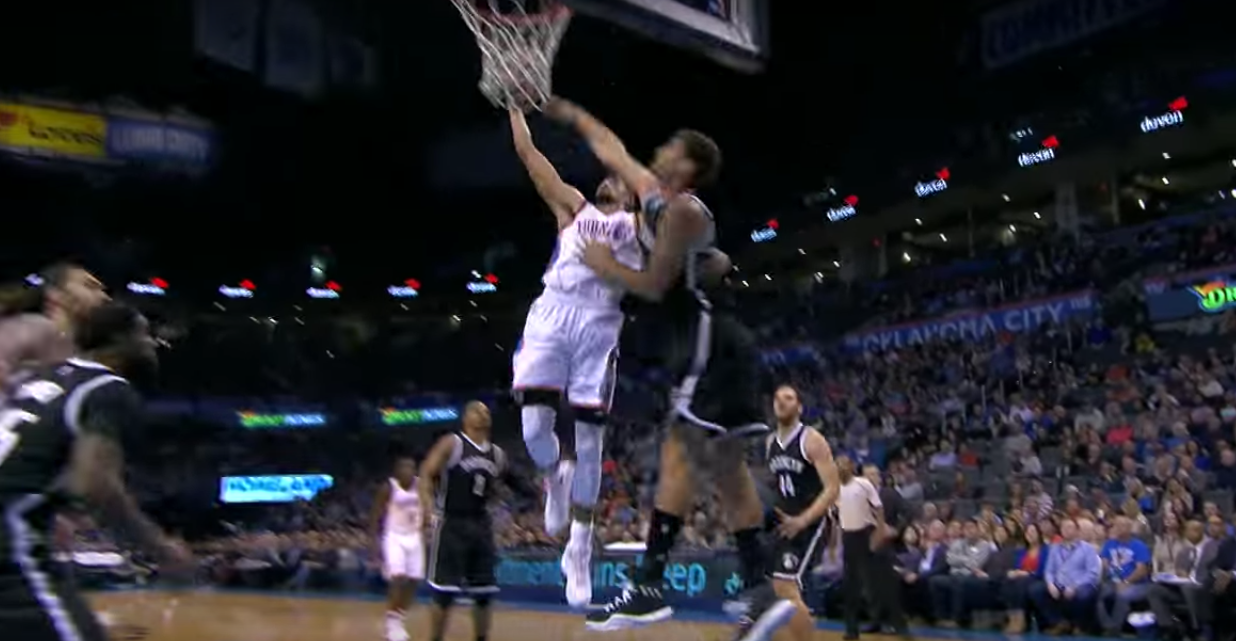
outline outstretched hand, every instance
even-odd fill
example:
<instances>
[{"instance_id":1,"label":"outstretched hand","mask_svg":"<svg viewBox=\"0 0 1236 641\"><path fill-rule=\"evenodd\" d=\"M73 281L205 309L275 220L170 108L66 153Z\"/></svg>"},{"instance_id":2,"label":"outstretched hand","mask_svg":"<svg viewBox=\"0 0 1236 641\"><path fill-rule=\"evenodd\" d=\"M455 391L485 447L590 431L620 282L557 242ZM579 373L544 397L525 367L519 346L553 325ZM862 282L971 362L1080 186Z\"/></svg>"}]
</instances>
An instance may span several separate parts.
<instances>
[{"instance_id":1,"label":"outstretched hand","mask_svg":"<svg viewBox=\"0 0 1236 641\"><path fill-rule=\"evenodd\" d=\"M558 122L569 123L573 120L574 116L575 105L568 101L557 96L552 96L543 107L543 113L548 117Z\"/></svg>"}]
</instances>

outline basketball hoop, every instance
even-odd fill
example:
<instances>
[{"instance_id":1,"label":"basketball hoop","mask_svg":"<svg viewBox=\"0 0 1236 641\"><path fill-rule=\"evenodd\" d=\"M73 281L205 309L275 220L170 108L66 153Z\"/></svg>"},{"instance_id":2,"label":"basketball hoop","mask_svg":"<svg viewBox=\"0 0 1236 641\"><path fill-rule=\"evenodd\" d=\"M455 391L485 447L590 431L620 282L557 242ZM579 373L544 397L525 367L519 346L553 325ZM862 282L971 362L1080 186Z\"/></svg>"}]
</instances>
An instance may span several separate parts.
<instances>
[{"instance_id":1,"label":"basketball hoop","mask_svg":"<svg viewBox=\"0 0 1236 641\"><path fill-rule=\"evenodd\" d=\"M556 0L452 0L475 37L482 56L482 72L479 89L495 106L525 110L542 108L552 95L552 69L557 49L570 21L571 10Z\"/></svg>"}]
</instances>

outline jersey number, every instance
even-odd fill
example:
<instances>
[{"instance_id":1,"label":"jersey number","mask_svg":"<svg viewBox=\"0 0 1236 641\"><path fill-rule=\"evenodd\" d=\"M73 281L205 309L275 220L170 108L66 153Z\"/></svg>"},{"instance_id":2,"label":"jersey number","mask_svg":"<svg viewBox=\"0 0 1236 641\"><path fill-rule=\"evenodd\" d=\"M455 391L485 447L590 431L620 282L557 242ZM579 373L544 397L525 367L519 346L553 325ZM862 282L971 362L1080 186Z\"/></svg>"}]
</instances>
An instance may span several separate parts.
<instances>
[{"instance_id":1,"label":"jersey number","mask_svg":"<svg viewBox=\"0 0 1236 641\"><path fill-rule=\"evenodd\" d=\"M21 439L18 431L22 426L37 423L40 418L36 415L22 410L10 409L0 411L0 465L2 465L18 446Z\"/></svg>"},{"instance_id":2,"label":"jersey number","mask_svg":"<svg viewBox=\"0 0 1236 641\"><path fill-rule=\"evenodd\" d=\"M473 482L473 494L479 497L483 497L485 495L486 483L486 477L482 475L475 475Z\"/></svg>"},{"instance_id":3,"label":"jersey number","mask_svg":"<svg viewBox=\"0 0 1236 641\"><path fill-rule=\"evenodd\" d=\"M794 497L796 492L792 476L784 474L778 476L778 485L780 493L784 497Z\"/></svg>"}]
</instances>

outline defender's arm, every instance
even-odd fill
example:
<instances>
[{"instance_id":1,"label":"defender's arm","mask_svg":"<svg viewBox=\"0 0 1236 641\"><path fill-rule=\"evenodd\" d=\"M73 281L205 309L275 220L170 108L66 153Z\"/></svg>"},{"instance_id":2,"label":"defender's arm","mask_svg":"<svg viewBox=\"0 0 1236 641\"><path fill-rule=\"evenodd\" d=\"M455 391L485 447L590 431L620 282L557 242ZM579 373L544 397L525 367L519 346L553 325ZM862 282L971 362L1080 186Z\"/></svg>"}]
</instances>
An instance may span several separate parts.
<instances>
[{"instance_id":1,"label":"defender's arm","mask_svg":"<svg viewBox=\"0 0 1236 641\"><path fill-rule=\"evenodd\" d=\"M693 199L677 198L669 203L658 224L657 240L645 269L639 272L619 263L610 252L590 266L604 278L617 282L631 292L648 300L659 301L682 272L686 257L691 245L705 230L708 219L702 208Z\"/></svg>"},{"instance_id":2,"label":"defender's arm","mask_svg":"<svg viewBox=\"0 0 1236 641\"><path fill-rule=\"evenodd\" d=\"M631 156L617 135L597 119L579 106L560 98L554 97L545 108L545 114L558 121L573 126L586 139L599 161L612 173L616 175L640 197L660 189L660 182L650 170Z\"/></svg>"}]
</instances>

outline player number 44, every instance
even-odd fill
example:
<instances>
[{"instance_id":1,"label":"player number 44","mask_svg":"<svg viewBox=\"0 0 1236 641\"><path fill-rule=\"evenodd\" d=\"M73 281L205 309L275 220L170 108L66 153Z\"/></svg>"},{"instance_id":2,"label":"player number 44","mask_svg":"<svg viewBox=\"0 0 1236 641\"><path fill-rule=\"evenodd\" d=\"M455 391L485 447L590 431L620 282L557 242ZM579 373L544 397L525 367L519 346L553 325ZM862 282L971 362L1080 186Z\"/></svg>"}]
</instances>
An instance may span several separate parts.
<instances>
[{"instance_id":1,"label":"player number 44","mask_svg":"<svg viewBox=\"0 0 1236 641\"><path fill-rule=\"evenodd\" d=\"M778 475L778 485L780 493L785 497L791 497L795 496L795 489L792 477L788 475Z\"/></svg>"},{"instance_id":2,"label":"player number 44","mask_svg":"<svg viewBox=\"0 0 1236 641\"><path fill-rule=\"evenodd\" d=\"M38 422L38 416L26 411L14 409L0 410L0 465L2 465L18 446L21 439L19 429L24 426Z\"/></svg>"}]
</instances>

